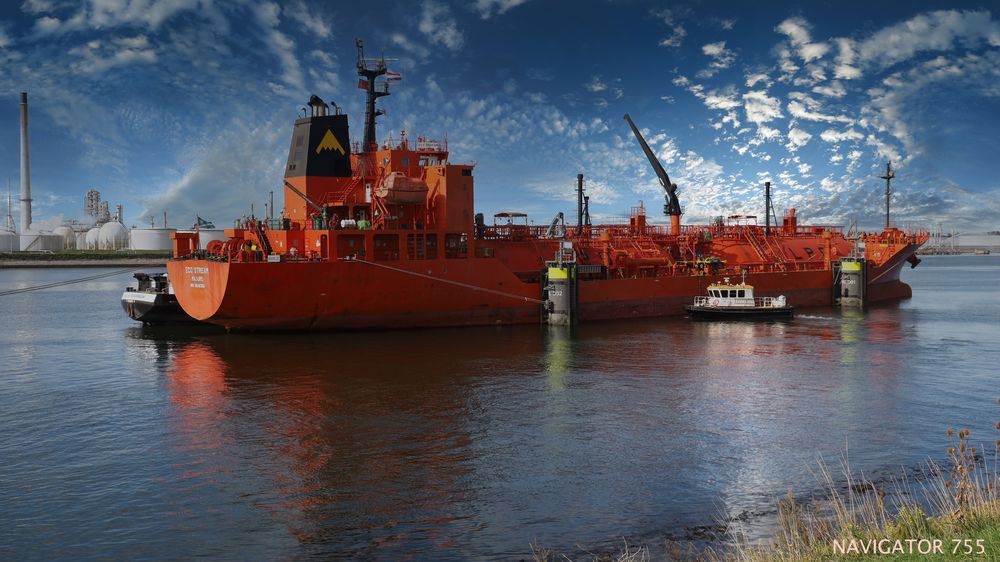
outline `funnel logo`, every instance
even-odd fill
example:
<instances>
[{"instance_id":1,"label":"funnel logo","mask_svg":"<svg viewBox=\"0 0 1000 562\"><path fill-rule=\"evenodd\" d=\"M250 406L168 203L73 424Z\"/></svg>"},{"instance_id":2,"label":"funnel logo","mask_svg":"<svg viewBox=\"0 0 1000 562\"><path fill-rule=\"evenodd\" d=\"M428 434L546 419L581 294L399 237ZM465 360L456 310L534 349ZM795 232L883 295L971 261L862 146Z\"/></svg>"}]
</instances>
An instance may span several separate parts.
<instances>
[{"instance_id":1,"label":"funnel logo","mask_svg":"<svg viewBox=\"0 0 1000 562\"><path fill-rule=\"evenodd\" d=\"M345 150L336 137L332 132L332 130L328 129L319 144L315 150L316 154L320 154L323 150L339 151L341 155L346 155Z\"/></svg>"}]
</instances>

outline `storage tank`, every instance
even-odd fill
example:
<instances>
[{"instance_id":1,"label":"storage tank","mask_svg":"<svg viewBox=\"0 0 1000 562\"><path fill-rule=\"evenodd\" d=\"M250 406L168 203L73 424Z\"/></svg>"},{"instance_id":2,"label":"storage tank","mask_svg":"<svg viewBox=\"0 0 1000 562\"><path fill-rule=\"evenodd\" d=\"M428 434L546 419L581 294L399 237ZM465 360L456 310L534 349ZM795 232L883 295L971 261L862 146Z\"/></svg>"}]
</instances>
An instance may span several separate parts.
<instances>
[{"instance_id":1,"label":"storage tank","mask_svg":"<svg viewBox=\"0 0 1000 562\"><path fill-rule=\"evenodd\" d=\"M60 235L49 233L28 232L20 235L20 251L48 251L53 252L63 250L64 238Z\"/></svg>"},{"instance_id":2,"label":"storage tank","mask_svg":"<svg viewBox=\"0 0 1000 562\"><path fill-rule=\"evenodd\" d=\"M76 233L75 238L75 248L79 250L83 250L87 249L87 231Z\"/></svg>"},{"instance_id":3,"label":"storage tank","mask_svg":"<svg viewBox=\"0 0 1000 562\"><path fill-rule=\"evenodd\" d=\"M76 235L70 227L60 226L53 230L53 235L58 235L63 237L63 245L61 249L75 249L76 245Z\"/></svg>"},{"instance_id":4,"label":"storage tank","mask_svg":"<svg viewBox=\"0 0 1000 562\"><path fill-rule=\"evenodd\" d=\"M168 251L172 250L173 246L173 241L170 236L178 230L171 228L133 228L130 233L129 238L129 242L131 250L145 250Z\"/></svg>"},{"instance_id":5,"label":"storage tank","mask_svg":"<svg viewBox=\"0 0 1000 562\"><path fill-rule=\"evenodd\" d=\"M17 234L4 230L0 232L0 252L6 253L19 251L19 238Z\"/></svg>"},{"instance_id":6,"label":"storage tank","mask_svg":"<svg viewBox=\"0 0 1000 562\"><path fill-rule=\"evenodd\" d=\"M214 240L225 241L227 238L224 233L224 229L203 229L198 229L199 237L199 249L205 250L210 242ZM194 229L187 229L185 230L180 230L177 232L191 233L196 232Z\"/></svg>"},{"instance_id":7,"label":"storage tank","mask_svg":"<svg viewBox=\"0 0 1000 562\"><path fill-rule=\"evenodd\" d=\"M100 227L92 227L86 234L86 240L85 249L90 250L95 250L99 249L100 237Z\"/></svg>"},{"instance_id":8,"label":"storage tank","mask_svg":"<svg viewBox=\"0 0 1000 562\"><path fill-rule=\"evenodd\" d=\"M128 248L128 230L120 222L112 221L101 226L99 233L99 248L103 250L118 250Z\"/></svg>"}]
</instances>

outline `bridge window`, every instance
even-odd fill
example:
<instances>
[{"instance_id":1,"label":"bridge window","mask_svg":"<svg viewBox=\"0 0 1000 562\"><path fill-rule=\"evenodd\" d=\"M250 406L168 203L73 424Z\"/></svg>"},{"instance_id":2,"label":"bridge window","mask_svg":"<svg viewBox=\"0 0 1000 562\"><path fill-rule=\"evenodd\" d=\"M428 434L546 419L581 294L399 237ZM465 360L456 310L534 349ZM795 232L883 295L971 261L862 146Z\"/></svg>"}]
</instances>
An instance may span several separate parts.
<instances>
[{"instance_id":1,"label":"bridge window","mask_svg":"<svg viewBox=\"0 0 1000 562\"><path fill-rule=\"evenodd\" d=\"M336 240L337 256L342 258L351 256L364 257L365 252L364 247L364 237L361 235L339 235Z\"/></svg>"},{"instance_id":2,"label":"bridge window","mask_svg":"<svg viewBox=\"0 0 1000 562\"><path fill-rule=\"evenodd\" d=\"M411 260L418 259L425 259L425 240L423 234L407 234L407 258Z\"/></svg>"},{"instance_id":3,"label":"bridge window","mask_svg":"<svg viewBox=\"0 0 1000 562\"><path fill-rule=\"evenodd\" d=\"M467 257L467 233L449 233L445 235L445 257L451 259Z\"/></svg>"},{"instance_id":4,"label":"bridge window","mask_svg":"<svg viewBox=\"0 0 1000 562\"><path fill-rule=\"evenodd\" d=\"M426 237L425 247L426 255L427 259L437 259L437 234L427 234Z\"/></svg>"},{"instance_id":5,"label":"bridge window","mask_svg":"<svg viewBox=\"0 0 1000 562\"><path fill-rule=\"evenodd\" d=\"M739 290L738 292L738 296L742 298L745 297L745 290Z\"/></svg>"},{"instance_id":6,"label":"bridge window","mask_svg":"<svg viewBox=\"0 0 1000 562\"><path fill-rule=\"evenodd\" d=\"M385 261L399 260L399 235L393 235L383 234L374 236L374 260Z\"/></svg>"}]
</instances>

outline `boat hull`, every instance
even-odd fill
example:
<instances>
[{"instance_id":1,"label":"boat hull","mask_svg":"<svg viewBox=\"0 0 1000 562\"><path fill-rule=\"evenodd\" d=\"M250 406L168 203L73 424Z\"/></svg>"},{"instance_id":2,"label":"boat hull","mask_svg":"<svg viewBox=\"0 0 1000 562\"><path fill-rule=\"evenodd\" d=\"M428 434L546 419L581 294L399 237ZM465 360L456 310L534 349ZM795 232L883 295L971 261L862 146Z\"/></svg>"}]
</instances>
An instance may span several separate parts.
<instances>
[{"instance_id":1,"label":"boat hull","mask_svg":"<svg viewBox=\"0 0 1000 562\"><path fill-rule=\"evenodd\" d=\"M197 323L199 322L186 313L179 303L175 295L170 294L139 291L125 291L122 296L121 301L122 308L131 319L150 325L163 324Z\"/></svg>"},{"instance_id":2,"label":"boat hull","mask_svg":"<svg viewBox=\"0 0 1000 562\"><path fill-rule=\"evenodd\" d=\"M794 312L794 308L790 306L777 307L707 307L688 305L685 308L689 316L697 318L718 318L733 319L756 318L790 318Z\"/></svg>"}]
</instances>

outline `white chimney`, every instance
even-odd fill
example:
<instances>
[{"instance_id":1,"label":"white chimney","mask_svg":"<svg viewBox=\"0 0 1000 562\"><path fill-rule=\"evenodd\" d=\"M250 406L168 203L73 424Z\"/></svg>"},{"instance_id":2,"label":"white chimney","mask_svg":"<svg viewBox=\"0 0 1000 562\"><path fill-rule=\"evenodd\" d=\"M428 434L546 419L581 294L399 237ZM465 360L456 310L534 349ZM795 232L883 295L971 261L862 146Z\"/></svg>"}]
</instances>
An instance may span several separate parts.
<instances>
[{"instance_id":1,"label":"white chimney","mask_svg":"<svg viewBox=\"0 0 1000 562\"><path fill-rule=\"evenodd\" d=\"M31 215L30 170L28 132L28 111L27 92L21 92L20 105L20 141L20 187L21 191L20 208L21 232L24 233L30 230L32 220Z\"/></svg>"}]
</instances>

